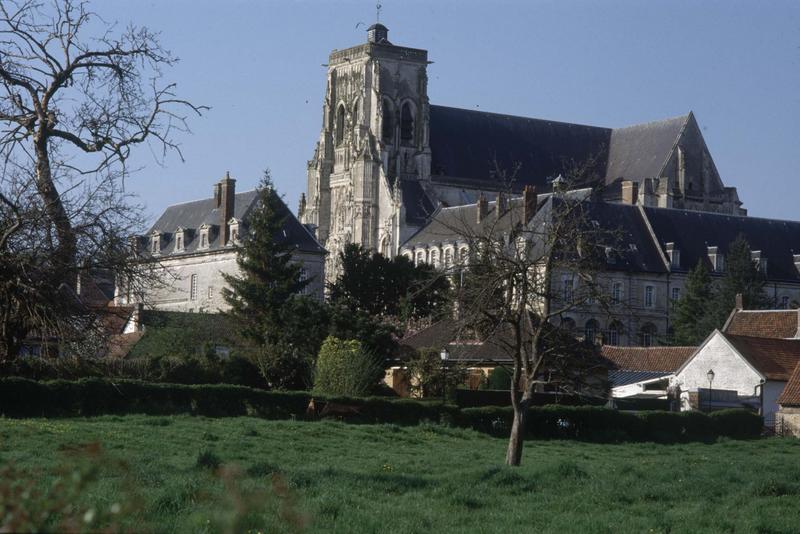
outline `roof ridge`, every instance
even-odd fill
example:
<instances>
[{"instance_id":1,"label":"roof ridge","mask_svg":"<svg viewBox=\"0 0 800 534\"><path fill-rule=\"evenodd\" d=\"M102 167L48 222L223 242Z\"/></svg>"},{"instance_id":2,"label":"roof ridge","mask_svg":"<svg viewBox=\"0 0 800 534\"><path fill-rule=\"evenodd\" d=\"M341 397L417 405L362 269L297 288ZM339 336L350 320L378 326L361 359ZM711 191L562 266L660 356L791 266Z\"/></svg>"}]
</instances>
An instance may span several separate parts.
<instances>
[{"instance_id":1,"label":"roof ridge","mask_svg":"<svg viewBox=\"0 0 800 534\"><path fill-rule=\"evenodd\" d=\"M693 116L691 110L687 115L678 117L674 119L685 118L682 126L676 137L670 150L668 153L664 162L659 170L658 176L663 176L663 172L676 148L680 139L686 130L688 124Z\"/></svg>"},{"instance_id":2,"label":"roof ridge","mask_svg":"<svg viewBox=\"0 0 800 534\"><path fill-rule=\"evenodd\" d=\"M611 130L619 130L638 127L651 125L673 121L680 119L688 120L688 117L692 115L691 110L686 114L682 115L678 115L671 117L660 119L639 123L632 124L625 126L614 128Z\"/></svg>"},{"instance_id":3,"label":"roof ridge","mask_svg":"<svg viewBox=\"0 0 800 534\"><path fill-rule=\"evenodd\" d=\"M206 201L215 199L213 196L209 197L198 199L180 202L168 205L164 210L165 211L172 207L193 203ZM251 193L257 191L257 189L251 189L239 192L235 192L234 197L242 194Z\"/></svg>"}]
</instances>

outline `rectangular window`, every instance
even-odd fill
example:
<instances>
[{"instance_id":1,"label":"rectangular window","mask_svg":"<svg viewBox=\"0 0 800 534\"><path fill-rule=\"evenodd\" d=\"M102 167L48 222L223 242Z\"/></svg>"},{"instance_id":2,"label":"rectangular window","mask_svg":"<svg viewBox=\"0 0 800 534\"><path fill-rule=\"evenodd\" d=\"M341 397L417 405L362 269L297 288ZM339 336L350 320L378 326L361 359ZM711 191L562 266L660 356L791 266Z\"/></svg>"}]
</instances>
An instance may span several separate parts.
<instances>
[{"instance_id":1,"label":"rectangular window","mask_svg":"<svg viewBox=\"0 0 800 534\"><path fill-rule=\"evenodd\" d=\"M619 282L614 282L612 285L611 299L613 304L617 304L620 303L622 296L622 284Z\"/></svg>"},{"instance_id":2,"label":"rectangular window","mask_svg":"<svg viewBox=\"0 0 800 534\"><path fill-rule=\"evenodd\" d=\"M151 251L154 255L155 254L159 252L159 239L155 237L153 239L152 237Z\"/></svg>"},{"instance_id":3,"label":"rectangular window","mask_svg":"<svg viewBox=\"0 0 800 534\"><path fill-rule=\"evenodd\" d=\"M202 247L206 247L207 245L207 232L202 232L201 235L201 242L200 246Z\"/></svg>"},{"instance_id":4,"label":"rectangular window","mask_svg":"<svg viewBox=\"0 0 800 534\"><path fill-rule=\"evenodd\" d=\"M194 301L197 300L197 277L196 273L191 275L190 284L190 300Z\"/></svg>"},{"instance_id":5,"label":"rectangular window","mask_svg":"<svg viewBox=\"0 0 800 534\"><path fill-rule=\"evenodd\" d=\"M651 308L654 306L655 296L655 290L654 286L647 285L645 289L644 303L645 307Z\"/></svg>"},{"instance_id":6,"label":"rectangular window","mask_svg":"<svg viewBox=\"0 0 800 534\"><path fill-rule=\"evenodd\" d=\"M789 307L789 297L787 296L783 296L781 299L781 303L780 308L783 309L788 309Z\"/></svg>"},{"instance_id":7,"label":"rectangular window","mask_svg":"<svg viewBox=\"0 0 800 534\"><path fill-rule=\"evenodd\" d=\"M680 288L676 287L673 287L672 290L672 297L671 297L673 301L676 301L680 299Z\"/></svg>"},{"instance_id":8,"label":"rectangular window","mask_svg":"<svg viewBox=\"0 0 800 534\"><path fill-rule=\"evenodd\" d=\"M565 278L563 281L563 298L565 302L572 302L573 298L573 281L569 278Z\"/></svg>"},{"instance_id":9,"label":"rectangular window","mask_svg":"<svg viewBox=\"0 0 800 534\"><path fill-rule=\"evenodd\" d=\"M182 236L177 236L176 239L176 250L180 250L179 251L183 249L183 243Z\"/></svg>"},{"instance_id":10,"label":"rectangular window","mask_svg":"<svg viewBox=\"0 0 800 534\"><path fill-rule=\"evenodd\" d=\"M207 292L207 297L208 299L212 299L214 294L214 290L213 286L209 286Z\"/></svg>"}]
</instances>

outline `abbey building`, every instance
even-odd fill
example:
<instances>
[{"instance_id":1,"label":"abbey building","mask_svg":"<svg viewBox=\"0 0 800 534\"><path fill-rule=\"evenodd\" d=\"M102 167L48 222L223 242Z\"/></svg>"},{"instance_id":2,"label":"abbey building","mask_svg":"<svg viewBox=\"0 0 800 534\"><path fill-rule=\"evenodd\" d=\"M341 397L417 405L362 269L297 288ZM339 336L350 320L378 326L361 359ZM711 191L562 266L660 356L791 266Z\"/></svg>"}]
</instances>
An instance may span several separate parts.
<instances>
[{"instance_id":1,"label":"abbey building","mask_svg":"<svg viewBox=\"0 0 800 534\"><path fill-rule=\"evenodd\" d=\"M650 207L677 208L734 215L746 215L735 188L724 186L693 114L622 128L604 128L431 105L428 99L428 51L391 44L386 27L377 23L369 28L367 42L344 50L335 50L330 54L321 133L307 171L307 194L300 200L300 221L315 229L318 240L327 250L326 279L336 277L338 254L346 243L354 242L389 255L397 254L404 242L429 222L436 208L474 204L482 193L491 199L499 192L519 193L531 184L542 194L552 189L552 181L561 174L584 187L600 187L604 200Z\"/></svg>"}]
</instances>

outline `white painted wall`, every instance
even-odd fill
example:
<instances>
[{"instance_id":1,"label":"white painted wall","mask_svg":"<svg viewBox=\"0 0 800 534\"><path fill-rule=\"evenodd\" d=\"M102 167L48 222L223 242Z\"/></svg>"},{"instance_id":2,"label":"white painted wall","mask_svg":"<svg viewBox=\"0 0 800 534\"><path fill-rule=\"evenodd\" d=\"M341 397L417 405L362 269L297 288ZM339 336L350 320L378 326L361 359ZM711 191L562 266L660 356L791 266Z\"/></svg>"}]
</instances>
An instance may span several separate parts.
<instances>
[{"instance_id":1,"label":"white painted wall","mask_svg":"<svg viewBox=\"0 0 800 534\"><path fill-rule=\"evenodd\" d=\"M765 419L775 414L780 408L777 402L777 400L783 391L786 385L786 381L779 381L769 380L764 384L763 401L764 410L763 412Z\"/></svg>"}]
</instances>

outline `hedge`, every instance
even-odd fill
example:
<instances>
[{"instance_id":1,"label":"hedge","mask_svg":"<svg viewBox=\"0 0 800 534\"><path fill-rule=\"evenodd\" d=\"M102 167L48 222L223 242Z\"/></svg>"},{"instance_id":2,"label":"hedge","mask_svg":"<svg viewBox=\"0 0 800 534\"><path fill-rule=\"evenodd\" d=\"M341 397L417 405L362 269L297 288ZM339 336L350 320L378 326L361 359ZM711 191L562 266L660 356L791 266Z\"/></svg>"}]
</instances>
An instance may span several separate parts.
<instances>
[{"instance_id":1,"label":"hedge","mask_svg":"<svg viewBox=\"0 0 800 534\"><path fill-rule=\"evenodd\" d=\"M218 417L247 415L271 419L304 419L312 395L307 392L277 392L232 385L191 385L152 383L130 380L111 381L93 378L70 381L39 382L20 378L0 379L0 415L8 417L60 417L111 414L144 414L159 415L188 414ZM526 439L571 439L606 442L633 441L675 442L710 441L722 436L739 439L759 437L763 425L761 417L745 410L725 410L711 413L650 411L636 414L595 406L573 406L550 405L533 407L529 411L526 429ZM513 413L510 407L459 408L453 405L407 399L324 397L314 395L314 400L346 406L346 414L331 414L355 423L388 423L411 425L425 421L444 422L501 437L509 436Z\"/></svg>"}]
</instances>

